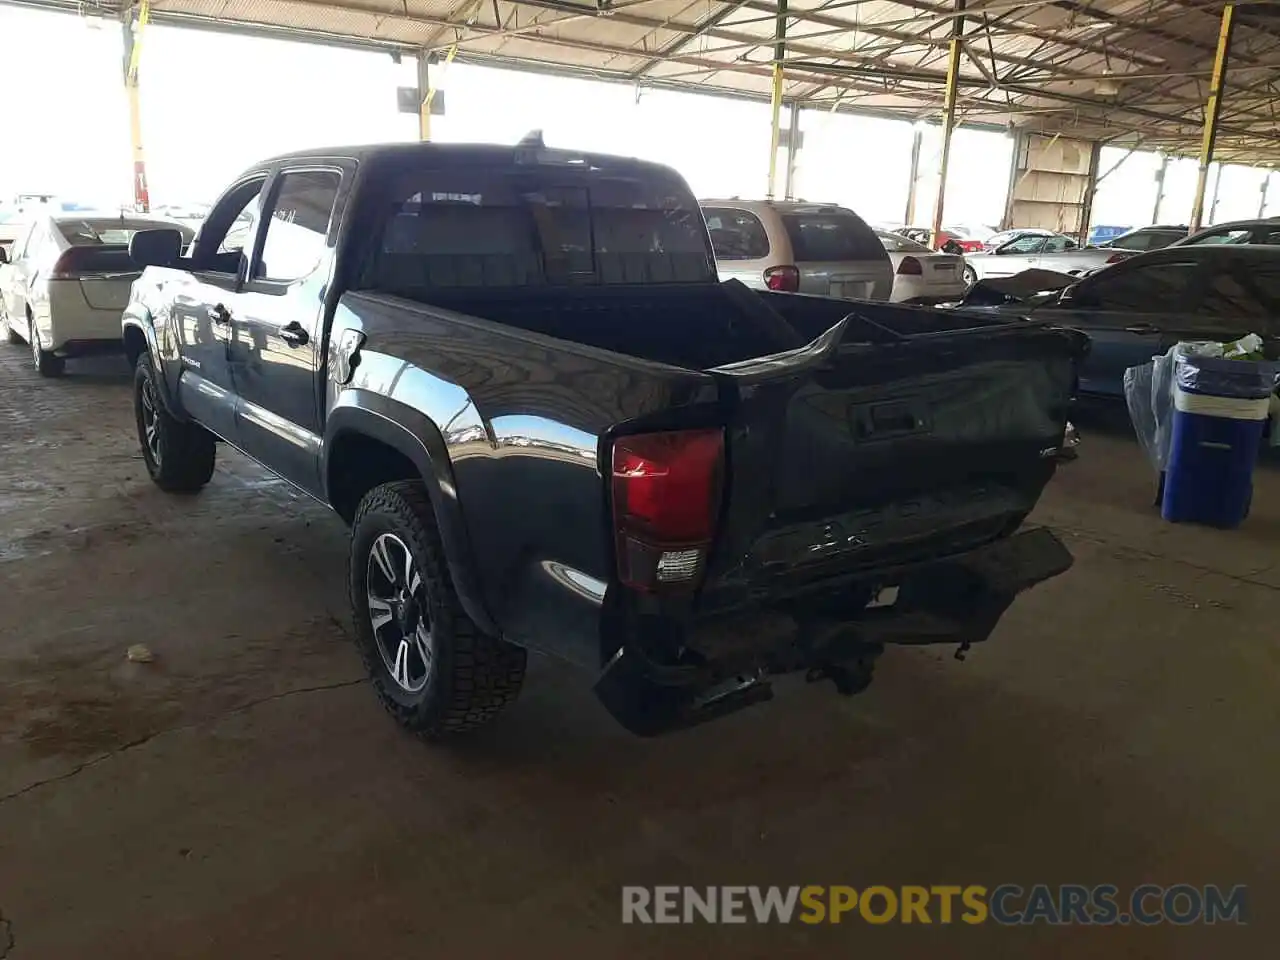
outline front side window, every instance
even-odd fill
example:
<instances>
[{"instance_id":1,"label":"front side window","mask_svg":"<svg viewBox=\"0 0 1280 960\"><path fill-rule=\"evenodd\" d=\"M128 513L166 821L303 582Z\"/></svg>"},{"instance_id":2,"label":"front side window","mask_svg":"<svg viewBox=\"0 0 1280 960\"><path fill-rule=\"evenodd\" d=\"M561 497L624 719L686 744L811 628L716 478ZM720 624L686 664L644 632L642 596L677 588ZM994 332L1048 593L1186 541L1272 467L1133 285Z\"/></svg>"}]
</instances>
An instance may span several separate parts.
<instances>
[{"instance_id":1,"label":"front side window","mask_svg":"<svg viewBox=\"0 0 1280 960\"><path fill-rule=\"evenodd\" d=\"M1075 242L1065 237L1050 237L1045 241L1044 250L1045 253L1062 253L1067 251L1076 249Z\"/></svg>"},{"instance_id":2,"label":"front side window","mask_svg":"<svg viewBox=\"0 0 1280 960\"><path fill-rule=\"evenodd\" d=\"M414 295L430 290L714 281L717 275L707 246L707 228L700 210L681 182L651 176L629 177L593 170L527 170L515 167L504 169L410 171L392 179L385 187L384 217L374 227L375 246L362 272L362 286Z\"/></svg>"},{"instance_id":3,"label":"front side window","mask_svg":"<svg viewBox=\"0 0 1280 960\"><path fill-rule=\"evenodd\" d=\"M1038 235L1023 235L1001 247L1000 252L1006 254L1020 254L1027 255L1041 252L1045 245L1046 238Z\"/></svg>"},{"instance_id":4,"label":"front side window","mask_svg":"<svg viewBox=\"0 0 1280 960\"><path fill-rule=\"evenodd\" d=\"M254 271L254 277L287 282L307 277L317 267L326 248L329 223L336 200L341 178L339 172L327 171L300 171L284 173L276 191L261 254Z\"/></svg>"},{"instance_id":5,"label":"front side window","mask_svg":"<svg viewBox=\"0 0 1280 960\"><path fill-rule=\"evenodd\" d=\"M1194 261L1150 264L1123 271L1107 270L1082 283L1075 298L1081 305L1114 311L1187 313L1194 309L1193 283L1199 267Z\"/></svg>"},{"instance_id":6,"label":"front side window","mask_svg":"<svg viewBox=\"0 0 1280 960\"><path fill-rule=\"evenodd\" d=\"M717 260L748 260L765 258L769 253L770 247L765 229L758 218L746 211L724 208L703 208L713 247Z\"/></svg>"},{"instance_id":7,"label":"front side window","mask_svg":"<svg viewBox=\"0 0 1280 960\"><path fill-rule=\"evenodd\" d=\"M217 273L237 275L246 262L252 246L254 225L259 206L261 192L267 177L263 175L237 184L214 207L201 227L195 250L193 268Z\"/></svg>"}]
</instances>

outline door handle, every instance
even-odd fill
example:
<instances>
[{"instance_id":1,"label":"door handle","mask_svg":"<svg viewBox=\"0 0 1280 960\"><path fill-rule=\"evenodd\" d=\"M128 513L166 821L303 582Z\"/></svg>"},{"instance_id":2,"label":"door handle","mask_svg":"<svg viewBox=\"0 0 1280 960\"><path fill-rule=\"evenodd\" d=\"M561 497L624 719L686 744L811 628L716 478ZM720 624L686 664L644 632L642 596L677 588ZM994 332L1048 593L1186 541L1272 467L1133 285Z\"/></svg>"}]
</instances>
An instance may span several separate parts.
<instances>
[{"instance_id":1,"label":"door handle","mask_svg":"<svg viewBox=\"0 0 1280 960\"><path fill-rule=\"evenodd\" d=\"M281 339L291 347L299 347L305 345L309 342L309 336L306 330L299 322L295 320L284 326L280 331Z\"/></svg>"},{"instance_id":2,"label":"door handle","mask_svg":"<svg viewBox=\"0 0 1280 960\"><path fill-rule=\"evenodd\" d=\"M231 313L223 304L219 303L206 309L207 314L214 323L221 324L228 324L231 320Z\"/></svg>"},{"instance_id":3,"label":"door handle","mask_svg":"<svg viewBox=\"0 0 1280 960\"><path fill-rule=\"evenodd\" d=\"M1158 332L1157 328L1151 324L1143 323L1140 323L1124 327L1125 332L1136 334L1145 334Z\"/></svg>"}]
</instances>

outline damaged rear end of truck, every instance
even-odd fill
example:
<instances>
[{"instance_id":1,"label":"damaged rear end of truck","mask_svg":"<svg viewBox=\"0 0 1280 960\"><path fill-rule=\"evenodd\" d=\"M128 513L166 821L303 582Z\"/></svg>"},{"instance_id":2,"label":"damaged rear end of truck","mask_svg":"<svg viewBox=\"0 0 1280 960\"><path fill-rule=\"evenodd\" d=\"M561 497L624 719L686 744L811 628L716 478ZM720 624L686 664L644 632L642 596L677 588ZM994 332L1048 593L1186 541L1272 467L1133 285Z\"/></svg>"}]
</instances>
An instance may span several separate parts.
<instances>
[{"instance_id":1,"label":"damaged rear end of truck","mask_svg":"<svg viewBox=\"0 0 1280 960\"><path fill-rule=\"evenodd\" d=\"M709 369L718 393L719 422L676 427L669 414L618 425L601 441L600 470L607 478L617 578L606 603L603 630L618 641L595 689L613 715L634 733L653 734L702 721L769 698L773 676L802 670L810 680L830 679L840 693L856 693L869 684L876 659L888 644L953 644L960 660L971 645L986 640L1017 594L1070 568L1071 556L1049 529L1024 529L1024 522L1055 470L1083 341L1076 333L1048 326L890 306L766 295L767 304L796 328L814 330L837 313L847 313L801 348Z\"/></svg>"}]
</instances>

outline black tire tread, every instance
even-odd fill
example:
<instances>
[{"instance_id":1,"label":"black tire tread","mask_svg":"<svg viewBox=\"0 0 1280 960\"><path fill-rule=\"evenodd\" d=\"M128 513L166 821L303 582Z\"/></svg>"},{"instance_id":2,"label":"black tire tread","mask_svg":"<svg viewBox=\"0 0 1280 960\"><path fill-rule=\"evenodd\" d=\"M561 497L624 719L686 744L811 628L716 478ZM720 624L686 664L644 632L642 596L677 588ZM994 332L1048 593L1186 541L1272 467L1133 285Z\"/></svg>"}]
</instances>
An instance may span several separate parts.
<instances>
[{"instance_id":1,"label":"black tire tread","mask_svg":"<svg viewBox=\"0 0 1280 960\"><path fill-rule=\"evenodd\" d=\"M518 698L526 670L527 652L522 648L483 633L463 610L448 572L430 498L422 482L402 481L377 486L361 501L353 521L352 554L348 563L352 610L358 632L360 653L382 705L402 727L427 738L463 733L488 723ZM439 604L433 605L433 629L442 629L449 648L437 651L436 669L441 693L414 707L404 705L391 696L371 627L365 621L364 601L359 590L360 567L366 559L355 555L356 535L365 517L373 512L391 516L411 540L422 564L424 577Z\"/></svg>"},{"instance_id":2,"label":"black tire tread","mask_svg":"<svg viewBox=\"0 0 1280 960\"><path fill-rule=\"evenodd\" d=\"M172 416L157 396L158 413L163 439L163 456L157 469L147 452L140 421L142 416L135 410L135 415L139 422L139 440L147 467L153 481L163 491L173 493L193 493L204 487L213 477L216 455L216 440L210 432L195 422L178 420ZM136 407L139 403L138 395L143 377L154 379L156 375L149 354L144 352L139 358L135 372L134 401Z\"/></svg>"}]
</instances>

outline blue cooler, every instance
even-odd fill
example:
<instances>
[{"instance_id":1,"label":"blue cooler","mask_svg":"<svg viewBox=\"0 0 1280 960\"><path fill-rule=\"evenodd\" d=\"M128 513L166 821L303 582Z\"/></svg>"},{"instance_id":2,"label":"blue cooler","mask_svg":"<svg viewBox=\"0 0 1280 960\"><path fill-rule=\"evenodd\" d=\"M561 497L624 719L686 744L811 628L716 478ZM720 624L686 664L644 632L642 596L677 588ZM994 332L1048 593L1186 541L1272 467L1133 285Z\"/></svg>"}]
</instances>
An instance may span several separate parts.
<instances>
[{"instance_id":1,"label":"blue cooler","mask_svg":"<svg viewBox=\"0 0 1280 960\"><path fill-rule=\"evenodd\" d=\"M1252 474L1262 440L1278 366L1274 363L1180 355L1176 359L1172 432L1162 498L1162 517L1171 522L1195 522L1226 528L1238 527L1248 514L1252 493Z\"/></svg>"}]
</instances>

